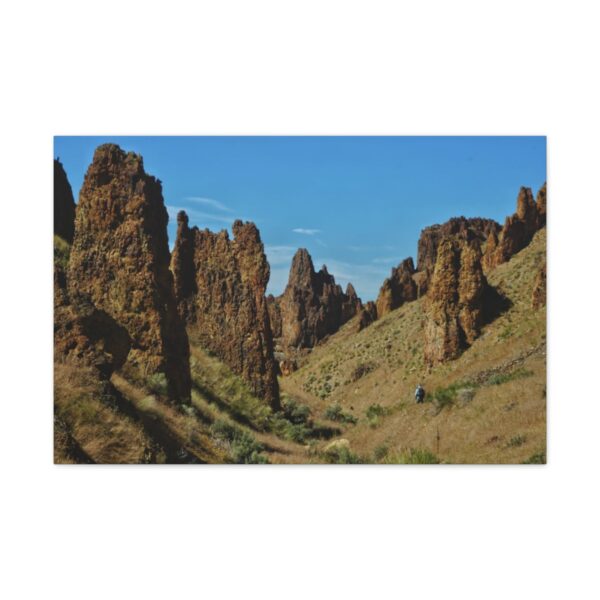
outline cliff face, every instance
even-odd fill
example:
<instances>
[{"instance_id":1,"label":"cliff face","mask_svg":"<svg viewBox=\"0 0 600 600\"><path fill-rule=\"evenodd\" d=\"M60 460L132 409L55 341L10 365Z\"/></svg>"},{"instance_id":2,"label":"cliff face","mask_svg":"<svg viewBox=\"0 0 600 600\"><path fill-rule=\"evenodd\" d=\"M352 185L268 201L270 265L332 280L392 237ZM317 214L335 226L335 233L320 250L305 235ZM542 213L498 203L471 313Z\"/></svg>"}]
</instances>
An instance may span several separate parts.
<instances>
[{"instance_id":1,"label":"cliff face","mask_svg":"<svg viewBox=\"0 0 600 600\"><path fill-rule=\"evenodd\" d=\"M61 163L55 159L54 162L54 234L60 236L64 240L71 244L73 240L75 217L75 204L71 186Z\"/></svg>"},{"instance_id":2,"label":"cliff face","mask_svg":"<svg viewBox=\"0 0 600 600\"><path fill-rule=\"evenodd\" d=\"M190 229L186 214L181 212L178 216L178 230L171 266L174 276L178 305L193 334L203 346L213 352L234 371L246 380L255 394L264 399L275 409L279 409L279 389L276 375L277 367L273 354L273 341L265 292L270 275L270 271L258 230L254 224L237 221L233 224L234 239L230 240L227 231L216 233L194 227Z\"/></svg>"},{"instance_id":3,"label":"cliff face","mask_svg":"<svg viewBox=\"0 0 600 600\"><path fill-rule=\"evenodd\" d=\"M299 348L311 348L326 336L334 333L348 320L357 314L363 305L350 284L345 294L324 266L319 272L315 272L311 257L306 249L299 249L293 259L287 286L279 301L281 317L281 333L282 341L285 346Z\"/></svg>"},{"instance_id":4,"label":"cliff face","mask_svg":"<svg viewBox=\"0 0 600 600\"><path fill-rule=\"evenodd\" d=\"M458 357L478 336L484 321L484 301L488 285L481 266L481 249L476 241L468 242L458 236L445 238L440 244L428 295L423 306L426 314L424 355L426 363L430 365L443 362Z\"/></svg>"},{"instance_id":5,"label":"cliff face","mask_svg":"<svg viewBox=\"0 0 600 600\"><path fill-rule=\"evenodd\" d=\"M424 274L421 279L421 287L419 291L419 297L427 292L436 262L438 250L441 241L450 236L455 236L467 240L477 239L481 242L486 241L489 235L500 231L500 225L495 221L490 219L457 217L451 219L445 223L428 227L422 230L418 244L417 271Z\"/></svg>"},{"instance_id":6,"label":"cliff face","mask_svg":"<svg viewBox=\"0 0 600 600\"><path fill-rule=\"evenodd\" d=\"M166 230L168 218L163 201L161 183L145 173L141 157L132 153L125 153L116 145L109 144L98 147L84 180L76 216L74 236L68 267L68 296L77 314L88 319L88 336L102 341L104 347L110 346L121 359L125 355L128 365L142 377L160 372L166 377L169 396L173 399L189 400L191 387L188 340L183 323L178 314L169 264L170 260ZM120 332L110 335L106 341L106 331Z\"/></svg>"},{"instance_id":7,"label":"cliff face","mask_svg":"<svg viewBox=\"0 0 600 600\"><path fill-rule=\"evenodd\" d=\"M406 302L417 299L417 285L413 277L415 270L412 258L407 258L396 267L392 269L391 277L385 280L380 290L377 300L376 314L379 319L384 315L399 307Z\"/></svg>"},{"instance_id":8,"label":"cliff face","mask_svg":"<svg viewBox=\"0 0 600 600\"><path fill-rule=\"evenodd\" d=\"M538 192L537 201L534 200L531 188L521 187L517 199L517 209L515 213L507 218L503 227L496 240L486 245L484 260L484 269L489 270L509 260L514 255L526 247L531 241L535 233L546 224L546 183Z\"/></svg>"},{"instance_id":9,"label":"cliff face","mask_svg":"<svg viewBox=\"0 0 600 600\"><path fill-rule=\"evenodd\" d=\"M277 338L281 337L282 333L282 329L281 314L279 303L279 299L275 297L270 293L266 298L271 328L273 337Z\"/></svg>"}]
</instances>

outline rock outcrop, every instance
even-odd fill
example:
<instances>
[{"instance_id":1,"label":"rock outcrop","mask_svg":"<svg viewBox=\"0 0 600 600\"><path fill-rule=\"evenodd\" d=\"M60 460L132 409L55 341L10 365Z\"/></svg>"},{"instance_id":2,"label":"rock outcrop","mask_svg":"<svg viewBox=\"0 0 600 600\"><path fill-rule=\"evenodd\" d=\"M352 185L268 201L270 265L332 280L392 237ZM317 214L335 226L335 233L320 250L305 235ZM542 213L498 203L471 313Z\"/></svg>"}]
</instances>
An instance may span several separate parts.
<instances>
[{"instance_id":1,"label":"rock outcrop","mask_svg":"<svg viewBox=\"0 0 600 600\"><path fill-rule=\"evenodd\" d=\"M532 295L532 307L536 310L546 305L546 263L544 262L535 277Z\"/></svg>"},{"instance_id":2,"label":"rock outcrop","mask_svg":"<svg viewBox=\"0 0 600 600\"><path fill-rule=\"evenodd\" d=\"M55 159L54 162L54 234L59 236L64 240L71 244L73 240L75 217L75 211L76 209L71 186L63 167L59 160Z\"/></svg>"},{"instance_id":3,"label":"rock outcrop","mask_svg":"<svg viewBox=\"0 0 600 600\"><path fill-rule=\"evenodd\" d=\"M128 367L142 379L153 374L163 374L166 379L168 394L172 400L189 401L191 388L188 338L176 305L172 275L169 269L170 256L167 237L168 216L164 205L161 182L145 173L142 158L134 153L126 153L111 143L97 148L84 180L76 215L74 236L68 265L67 284L68 295L74 311L86 323L85 332L92 341L97 340L104 352L112 357L110 368L121 366L126 359Z\"/></svg>"},{"instance_id":4,"label":"rock outcrop","mask_svg":"<svg viewBox=\"0 0 600 600\"><path fill-rule=\"evenodd\" d=\"M277 365L274 358L272 334L265 292L270 274L270 270L258 230L254 224L237 221L233 224L233 241L226 231L215 233L195 227L189 228L187 215L182 211L178 216L178 230L171 265L174 275L178 306L189 327L190 333L201 345L215 354L233 370L247 381L255 394L266 401L275 409L279 409L279 391L277 379Z\"/></svg>"},{"instance_id":5,"label":"rock outcrop","mask_svg":"<svg viewBox=\"0 0 600 600\"><path fill-rule=\"evenodd\" d=\"M481 327L486 319L484 307L489 287L481 266L481 250L477 240L466 240L458 235L444 238L439 245L437 258L428 295L425 300L424 307L426 316L424 356L426 364L432 365L456 358L478 337Z\"/></svg>"},{"instance_id":6,"label":"rock outcrop","mask_svg":"<svg viewBox=\"0 0 600 600\"><path fill-rule=\"evenodd\" d=\"M372 301L368 301L362 308L359 312L358 315L356 331L359 332L367 327L377 320L378 316L376 304Z\"/></svg>"},{"instance_id":7,"label":"rock outcrop","mask_svg":"<svg viewBox=\"0 0 600 600\"><path fill-rule=\"evenodd\" d=\"M281 313L279 303L279 298L274 297L271 293L266 298L272 334L275 339L281 337L282 326L281 317Z\"/></svg>"},{"instance_id":8,"label":"rock outcrop","mask_svg":"<svg viewBox=\"0 0 600 600\"><path fill-rule=\"evenodd\" d=\"M399 307L406 302L412 301L417 299L417 285L413 277L415 270L412 258L409 257L400 263L397 267L393 268L390 278L385 280L380 290L377 300L376 314L379 319L386 314Z\"/></svg>"},{"instance_id":9,"label":"rock outcrop","mask_svg":"<svg viewBox=\"0 0 600 600\"><path fill-rule=\"evenodd\" d=\"M521 187L517 200L517 211L512 215L506 218L504 226L495 240L488 239L485 251L483 265L487 271L509 260L514 255L526 247L531 241L535 233L546 224L546 184L544 184L538 193L537 200L534 200L531 188Z\"/></svg>"},{"instance_id":10,"label":"rock outcrop","mask_svg":"<svg viewBox=\"0 0 600 600\"><path fill-rule=\"evenodd\" d=\"M284 346L296 348L312 348L322 339L334 333L348 320L356 315L363 305L352 286L348 285L346 294L335 281L334 277L328 273L327 269L324 265L319 272L315 272L312 260L306 249L299 249L293 259L288 282L284 294L278 299L281 316L281 338Z\"/></svg>"},{"instance_id":11,"label":"rock outcrop","mask_svg":"<svg viewBox=\"0 0 600 600\"><path fill-rule=\"evenodd\" d=\"M417 266L417 271L423 274L420 280L421 285L417 295L421 296L427 292L436 262L438 250L441 241L450 236L457 236L463 239L476 239L484 243L492 233L499 233L501 226L495 221L490 219L476 218L467 219L461 216L450 220L442 224L433 225L422 230L418 243Z\"/></svg>"}]
</instances>

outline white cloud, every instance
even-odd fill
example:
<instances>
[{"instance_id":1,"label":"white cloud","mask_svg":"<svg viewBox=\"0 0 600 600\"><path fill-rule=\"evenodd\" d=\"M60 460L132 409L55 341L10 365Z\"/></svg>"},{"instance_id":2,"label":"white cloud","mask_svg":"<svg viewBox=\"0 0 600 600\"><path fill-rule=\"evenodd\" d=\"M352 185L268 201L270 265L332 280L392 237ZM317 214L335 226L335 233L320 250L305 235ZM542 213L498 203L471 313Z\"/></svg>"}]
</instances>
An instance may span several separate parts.
<instances>
[{"instance_id":1,"label":"white cloud","mask_svg":"<svg viewBox=\"0 0 600 600\"><path fill-rule=\"evenodd\" d=\"M265 245L265 251L270 265L273 266L288 265L288 270L297 248L294 246L277 246Z\"/></svg>"},{"instance_id":2,"label":"white cloud","mask_svg":"<svg viewBox=\"0 0 600 600\"><path fill-rule=\"evenodd\" d=\"M296 228L292 230L292 231L299 234L310 235L310 236L315 235L322 232L320 231L322 230L314 229Z\"/></svg>"},{"instance_id":3,"label":"white cloud","mask_svg":"<svg viewBox=\"0 0 600 600\"><path fill-rule=\"evenodd\" d=\"M209 221L213 221L226 224L231 226L236 219L234 216L228 216L210 213L208 213L185 207L180 207L169 205L166 206L170 219L176 219L178 211L184 210L190 219L190 225L192 226L197 224L197 222ZM256 224L258 220L246 218L241 218L242 221L252 221Z\"/></svg>"},{"instance_id":4,"label":"white cloud","mask_svg":"<svg viewBox=\"0 0 600 600\"><path fill-rule=\"evenodd\" d=\"M185 200L193 202L198 204L202 204L224 212L233 212L233 210L221 202L217 200L209 198L203 197L186 197Z\"/></svg>"}]
</instances>

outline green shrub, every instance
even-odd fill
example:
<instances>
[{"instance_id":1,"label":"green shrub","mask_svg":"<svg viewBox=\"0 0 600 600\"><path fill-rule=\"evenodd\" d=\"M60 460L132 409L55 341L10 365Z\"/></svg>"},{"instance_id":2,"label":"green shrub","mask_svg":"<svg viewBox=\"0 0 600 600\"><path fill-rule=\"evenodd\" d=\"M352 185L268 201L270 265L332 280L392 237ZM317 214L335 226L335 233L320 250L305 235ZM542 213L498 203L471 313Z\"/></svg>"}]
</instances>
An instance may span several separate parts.
<instances>
[{"instance_id":1,"label":"green shrub","mask_svg":"<svg viewBox=\"0 0 600 600\"><path fill-rule=\"evenodd\" d=\"M374 451L374 456L375 462L378 462L382 460L387 456L389 451L389 447L388 446L384 444L384 445L377 446Z\"/></svg>"},{"instance_id":2,"label":"green shrub","mask_svg":"<svg viewBox=\"0 0 600 600\"><path fill-rule=\"evenodd\" d=\"M284 398L282 402L282 410L284 418L293 424L297 425L307 423L310 416L310 408L306 405L299 403L295 399Z\"/></svg>"},{"instance_id":3,"label":"green shrub","mask_svg":"<svg viewBox=\"0 0 600 600\"><path fill-rule=\"evenodd\" d=\"M146 387L151 391L157 394L162 395L167 395L167 379L165 373L156 373L147 377L146 382Z\"/></svg>"},{"instance_id":4,"label":"green shrub","mask_svg":"<svg viewBox=\"0 0 600 600\"><path fill-rule=\"evenodd\" d=\"M348 413L344 413L342 408L339 403L334 403L328 406L324 414L325 418L333 421L345 423L356 424L358 419L352 415Z\"/></svg>"},{"instance_id":5,"label":"green shrub","mask_svg":"<svg viewBox=\"0 0 600 600\"><path fill-rule=\"evenodd\" d=\"M500 373L492 376L488 379L487 384L490 385L500 385L506 383L510 381L516 380L528 377L533 375L532 371L527 370L520 368L511 373Z\"/></svg>"},{"instance_id":6,"label":"green shrub","mask_svg":"<svg viewBox=\"0 0 600 600\"><path fill-rule=\"evenodd\" d=\"M458 389L459 389L458 384L453 384L453 385L443 388L436 389L432 395L432 400L440 410L446 407L452 406L455 403Z\"/></svg>"},{"instance_id":7,"label":"green shrub","mask_svg":"<svg viewBox=\"0 0 600 600\"><path fill-rule=\"evenodd\" d=\"M384 407L379 404L372 404L367 408L366 413L367 422L371 428L376 428L379 424L381 418L389 413L389 409Z\"/></svg>"},{"instance_id":8,"label":"green shrub","mask_svg":"<svg viewBox=\"0 0 600 600\"><path fill-rule=\"evenodd\" d=\"M524 444L526 440L526 436L519 434L517 435L512 437L507 444L508 447L518 447Z\"/></svg>"},{"instance_id":9,"label":"green shrub","mask_svg":"<svg viewBox=\"0 0 600 600\"><path fill-rule=\"evenodd\" d=\"M330 464L362 464L363 462L358 455L352 452L349 448L343 446L332 449L326 452L324 456L326 461Z\"/></svg>"},{"instance_id":10,"label":"green shrub","mask_svg":"<svg viewBox=\"0 0 600 600\"><path fill-rule=\"evenodd\" d=\"M70 246L64 239L57 235L54 235L54 260L55 264L59 266L64 270L67 268L69 259L70 251Z\"/></svg>"},{"instance_id":11,"label":"green shrub","mask_svg":"<svg viewBox=\"0 0 600 600\"><path fill-rule=\"evenodd\" d=\"M546 453L545 451L541 451L534 454L530 456L527 460L523 461L522 465L523 464L546 464Z\"/></svg>"},{"instance_id":12,"label":"green shrub","mask_svg":"<svg viewBox=\"0 0 600 600\"><path fill-rule=\"evenodd\" d=\"M411 448L409 449L394 455L388 455L384 462L387 464L440 464L440 459L428 450Z\"/></svg>"},{"instance_id":13,"label":"green shrub","mask_svg":"<svg viewBox=\"0 0 600 600\"><path fill-rule=\"evenodd\" d=\"M217 419L211 427L211 432L213 436L229 444L231 457L236 464L265 464L269 461L262 453L265 447L257 441L251 434L237 426L223 419Z\"/></svg>"}]
</instances>

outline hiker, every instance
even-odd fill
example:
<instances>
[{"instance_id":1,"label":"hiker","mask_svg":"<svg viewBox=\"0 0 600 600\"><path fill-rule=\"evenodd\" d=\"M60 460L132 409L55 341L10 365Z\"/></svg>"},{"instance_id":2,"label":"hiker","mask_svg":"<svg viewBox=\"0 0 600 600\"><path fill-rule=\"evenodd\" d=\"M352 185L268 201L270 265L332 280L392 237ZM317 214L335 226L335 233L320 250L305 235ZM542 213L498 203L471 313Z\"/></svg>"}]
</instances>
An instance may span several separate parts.
<instances>
[{"instance_id":1,"label":"hiker","mask_svg":"<svg viewBox=\"0 0 600 600\"><path fill-rule=\"evenodd\" d=\"M421 384L422 383L419 383L415 391L415 395L416 403L423 403L424 401L425 395L425 391Z\"/></svg>"}]
</instances>

